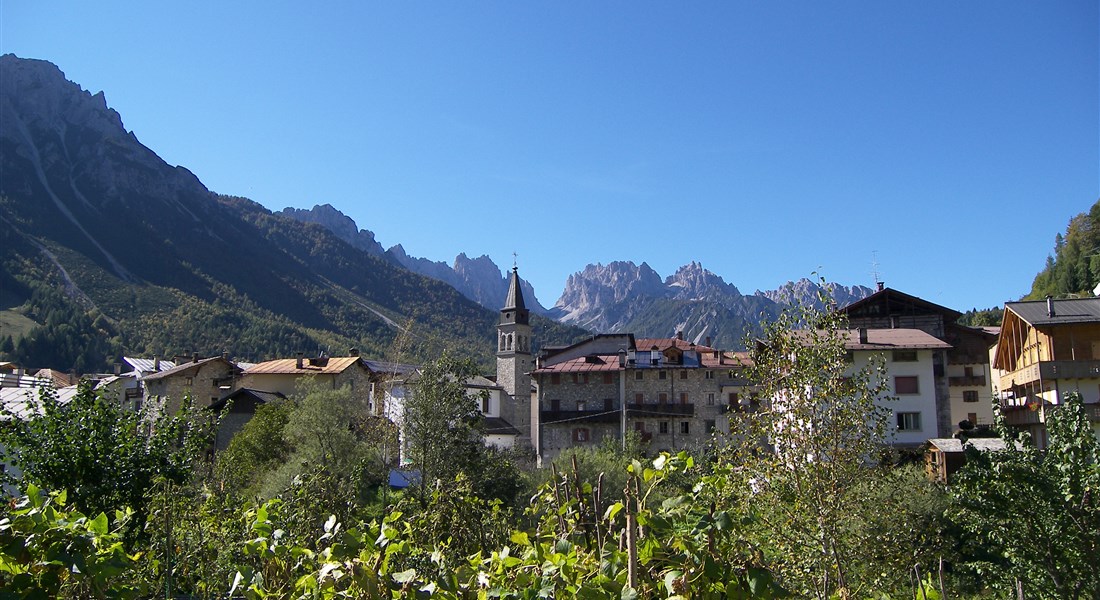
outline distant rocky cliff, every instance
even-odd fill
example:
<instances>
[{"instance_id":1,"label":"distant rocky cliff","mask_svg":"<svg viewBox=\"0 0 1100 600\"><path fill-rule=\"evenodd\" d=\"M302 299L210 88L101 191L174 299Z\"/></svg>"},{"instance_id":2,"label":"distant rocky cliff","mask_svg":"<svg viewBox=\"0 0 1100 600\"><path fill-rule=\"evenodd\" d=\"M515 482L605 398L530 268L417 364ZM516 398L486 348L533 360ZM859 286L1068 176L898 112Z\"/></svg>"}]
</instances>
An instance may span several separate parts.
<instances>
[{"instance_id":1,"label":"distant rocky cliff","mask_svg":"<svg viewBox=\"0 0 1100 600\"><path fill-rule=\"evenodd\" d=\"M314 206L311 210L286 208L277 214L305 222L319 224L353 246L371 254L382 257L415 273L441 281L450 285L466 297L487 308L498 311L507 293L507 277L489 257L484 255L471 259L464 253L459 254L452 265L423 258L409 256L399 243L384 252L372 231L359 228L355 221L329 204ZM534 289L528 282L521 280L525 299L529 309L539 315L549 312L537 300Z\"/></svg>"},{"instance_id":2,"label":"distant rocky cliff","mask_svg":"<svg viewBox=\"0 0 1100 600\"><path fill-rule=\"evenodd\" d=\"M680 332L702 344L709 338L714 345L729 348L742 346L745 335L759 331L762 321L776 316L786 305L796 302L818 306L821 293L831 296L841 306L869 295L873 291L865 287L830 284L827 290L807 279L791 282L778 289L745 295L735 286L696 262L684 266L665 279L646 263L617 261L607 264L590 265L570 276L560 297L552 309L543 309L529 283L523 282L524 295L531 309L566 324L578 326L597 333L626 332L655 337L671 336ZM507 278L488 256L470 258L464 253L457 256L453 264L409 256L401 245L395 245L383 253L372 232L359 228L353 220L327 204L309 210L285 209L281 215L322 225L349 243L372 254L380 255L413 272L447 283L468 298L495 311L506 294Z\"/></svg>"},{"instance_id":3,"label":"distant rocky cliff","mask_svg":"<svg viewBox=\"0 0 1100 600\"><path fill-rule=\"evenodd\" d=\"M686 338L703 344L709 339L713 345L726 348L741 347L745 335L759 331L761 322L777 315L784 306L796 301L816 305L819 292L825 291L842 306L872 293L868 287L832 285L826 290L806 279L787 284L778 290L745 295L734 286L694 261L664 279L645 263L637 265L632 262L613 262L607 265L591 265L569 277L564 291L550 313L553 318L599 332L629 332L644 336L663 337L682 332Z\"/></svg>"},{"instance_id":4,"label":"distant rocky cliff","mask_svg":"<svg viewBox=\"0 0 1100 600\"><path fill-rule=\"evenodd\" d=\"M356 248L373 255L381 257L385 254L383 247L375 239L374 233L365 229L359 229L356 222L329 204L314 206L311 210L299 209L289 207L285 208L277 214L307 223L315 223L327 229Z\"/></svg>"}]
</instances>

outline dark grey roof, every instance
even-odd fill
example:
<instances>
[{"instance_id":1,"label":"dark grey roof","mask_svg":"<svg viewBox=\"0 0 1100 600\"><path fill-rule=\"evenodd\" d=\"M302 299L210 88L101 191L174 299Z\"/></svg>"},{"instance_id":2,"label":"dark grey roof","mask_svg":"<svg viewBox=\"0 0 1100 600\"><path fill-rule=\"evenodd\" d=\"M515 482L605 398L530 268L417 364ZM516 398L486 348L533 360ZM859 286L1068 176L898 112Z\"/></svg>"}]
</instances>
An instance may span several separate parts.
<instances>
[{"instance_id":1,"label":"dark grey roof","mask_svg":"<svg viewBox=\"0 0 1100 600\"><path fill-rule=\"evenodd\" d=\"M511 309L518 310L525 310L525 305L519 280L517 267L513 267L510 279L506 300L502 309L505 310Z\"/></svg>"},{"instance_id":2,"label":"dark grey roof","mask_svg":"<svg viewBox=\"0 0 1100 600\"><path fill-rule=\"evenodd\" d=\"M150 374L144 377L144 381L154 381L174 376L216 361L222 361L234 371L240 371L240 367L228 360L218 356L190 362L186 362L169 369L163 370L159 372Z\"/></svg>"},{"instance_id":3,"label":"dark grey roof","mask_svg":"<svg viewBox=\"0 0 1100 600\"><path fill-rule=\"evenodd\" d=\"M230 399L236 400L242 398L249 398L258 404L263 404L281 399L286 399L284 395L278 392L271 392L258 390L247 388L240 388L224 396L216 402L212 403L209 408L215 410L221 410Z\"/></svg>"},{"instance_id":4,"label":"dark grey roof","mask_svg":"<svg viewBox=\"0 0 1100 600\"><path fill-rule=\"evenodd\" d=\"M512 435L516 436L520 435L520 431L505 420L499 417L483 417L484 429L484 433L492 435Z\"/></svg>"},{"instance_id":5,"label":"dark grey roof","mask_svg":"<svg viewBox=\"0 0 1100 600\"><path fill-rule=\"evenodd\" d=\"M403 375L407 375L415 373L421 368L417 365L367 359L362 359L362 361L372 372L380 374Z\"/></svg>"},{"instance_id":6,"label":"dark grey roof","mask_svg":"<svg viewBox=\"0 0 1100 600\"><path fill-rule=\"evenodd\" d=\"M1011 310L1032 326L1038 326L1081 323L1100 322L1100 298L1078 298L1074 299L1053 299L1049 301L1053 311L1053 316L1048 310L1048 300L1014 302L1006 303L1006 308Z\"/></svg>"}]
</instances>

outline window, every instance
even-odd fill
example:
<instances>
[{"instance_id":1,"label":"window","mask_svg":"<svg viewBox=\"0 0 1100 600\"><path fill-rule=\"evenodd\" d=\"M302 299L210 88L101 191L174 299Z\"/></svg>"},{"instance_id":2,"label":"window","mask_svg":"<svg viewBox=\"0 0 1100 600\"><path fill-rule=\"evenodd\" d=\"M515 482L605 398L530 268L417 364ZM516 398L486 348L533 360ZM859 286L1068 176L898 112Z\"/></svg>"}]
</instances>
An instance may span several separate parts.
<instances>
[{"instance_id":1,"label":"window","mask_svg":"<svg viewBox=\"0 0 1100 600\"><path fill-rule=\"evenodd\" d=\"M487 415L490 411L490 398L486 396L481 399L481 412Z\"/></svg>"},{"instance_id":2,"label":"window","mask_svg":"<svg viewBox=\"0 0 1100 600\"><path fill-rule=\"evenodd\" d=\"M688 371L686 370L681 370L680 373L680 380L684 380L688 379Z\"/></svg>"},{"instance_id":3,"label":"window","mask_svg":"<svg viewBox=\"0 0 1100 600\"><path fill-rule=\"evenodd\" d=\"M689 394L683 391L680 395L680 403L683 405L687 405L689 402Z\"/></svg>"},{"instance_id":4,"label":"window","mask_svg":"<svg viewBox=\"0 0 1100 600\"><path fill-rule=\"evenodd\" d=\"M582 400L583 401L577 401L577 410L580 411L585 411L586 409L586 402Z\"/></svg>"},{"instance_id":5,"label":"window","mask_svg":"<svg viewBox=\"0 0 1100 600\"><path fill-rule=\"evenodd\" d=\"M635 370L635 380L643 380L644 378L644 371L639 370Z\"/></svg>"},{"instance_id":6,"label":"window","mask_svg":"<svg viewBox=\"0 0 1100 600\"><path fill-rule=\"evenodd\" d=\"M553 411L560 411L560 399L551 399L550 402L550 410Z\"/></svg>"},{"instance_id":7,"label":"window","mask_svg":"<svg viewBox=\"0 0 1100 600\"><path fill-rule=\"evenodd\" d=\"M560 373L552 373L551 376L551 384L556 385L560 384L561 382L561 377Z\"/></svg>"},{"instance_id":8,"label":"window","mask_svg":"<svg viewBox=\"0 0 1100 600\"><path fill-rule=\"evenodd\" d=\"M659 434L669 434L669 421L660 421L659 424Z\"/></svg>"},{"instance_id":9,"label":"window","mask_svg":"<svg viewBox=\"0 0 1100 600\"><path fill-rule=\"evenodd\" d=\"M709 434L714 433L716 429L716 420L705 420L705 431Z\"/></svg>"},{"instance_id":10,"label":"window","mask_svg":"<svg viewBox=\"0 0 1100 600\"><path fill-rule=\"evenodd\" d=\"M706 397L707 405L712 407L715 403L715 394L713 393L707 393L707 399Z\"/></svg>"},{"instance_id":11,"label":"window","mask_svg":"<svg viewBox=\"0 0 1100 600\"><path fill-rule=\"evenodd\" d=\"M899 412L897 415L897 431L921 431L921 414L918 412Z\"/></svg>"},{"instance_id":12,"label":"window","mask_svg":"<svg viewBox=\"0 0 1100 600\"><path fill-rule=\"evenodd\" d=\"M643 434L646 432L647 428L645 421L635 421L635 430Z\"/></svg>"},{"instance_id":13,"label":"window","mask_svg":"<svg viewBox=\"0 0 1100 600\"><path fill-rule=\"evenodd\" d=\"M919 378L916 376L896 376L894 380L895 384L895 394L904 395L919 394Z\"/></svg>"},{"instance_id":14,"label":"window","mask_svg":"<svg viewBox=\"0 0 1100 600\"><path fill-rule=\"evenodd\" d=\"M573 441L578 442L587 442L589 439L589 432L587 428L578 428L573 430Z\"/></svg>"},{"instance_id":15,"label":"window","mask_svg":"<svg viewBox=\"0 0 1100 600\"><path fill-rule=\"evenodd\" d=\"M705 379L714 379L715 373L714 375L714 371L710 370L706 370L704 375Z\"/></svg>"},{"instance_id":16,"label":"window","mask_svg":"<svg viewBox=\"0 0 1100 600\"><path fill-rule=\"evenodd\" d=\"M663 404L668 402L668 394L666 393L659 393L658 396L658 402L659 404Z\"/></svg>"},{"instance_id":17,"label":"window","mask_svg":"<svg viewBox=\"0 0 1100 600\"><path fill-rule=\"evenodd\" d=\"M581 374L581 379L580 383L587 384L589 383L589 375L588 373L585 373Z\"/></svg>"},{"instance_id":18,"label":"window","mask_svg":"<svg viewBox=\"0 0 1100 600\"><path fill-rule=\"evenodd\" d=\"M608 398L603 400L604 411L608 412L613 410L613 399Z\"/></svg>"},{"instance_id":19,"label":"window","mask_svg":"<svg viewBox=\"0 0 1100 600\"><path fill-rule=\"evenodd\" d=\"M603 383L606 384L612 384L613 382L613 374L609 372L605 372L604 374L603 372Z\"/></svg>"},{"instance_id":20,"label":"window","mask_svg":"<svg viewBox=\"0 0 1100 600\"><path fill-rule=\"evenodd\" d=\"M192 386L193 382L193 378L191 377L187 377L185 380L185 386Z\"/></svg>"},{"instance_id":21,"label":"window","mask_svg":"<svg viewBox=\"0 0 1100 600\"><path fill-rule=\"evenodd\" d=\"M684 421L680 423L680 433L683 434L689 434L690 430L689 422L688 421Z\"/></svg>"},{"instance_id":22,"label":"window","mask_svg":"<svg viewBox=\"0 0 1100 600\"><path fill-rule=\"evenodd\" d=\"M644 394L640 392L636 392L634 397L635 403L640 404L644 403Z\"/></svg>"},{"instance_id":23,"label":"window","mask_svg":"<svg viewBox=\"0 0 1100 600\"><path fill-rule=\"evenodd\" d=\"M580 379L578 374L574 372L571 376L572 378L572 382L575 384L580 382Z\"/></svg>"},{"instance_id":24,"label":"window","mask_svg":"<svg viewBox=\"0 0 1100 600\"><path fill-rule=\"evenodd\" d=\"M968 413L968 415L967 419L971 424L976 426L978 424L978 420L977 413Z\"/></svg>"},{"instance_id":25,"label":"window","mask_svg":"<svg viewBox=\"0 0 1100 600\"><path fill-rule=\"evenodd\" d=\"M658 374L658 378L661 380L665 380L667 377L667 372L664 370L660 370Z\"/></svg>"},{"instance_id":26,"label":"window","mask_svg":"<svg viewBox=\"0 0 1100 600\"><path fill-rule=\"evenodd\" d=\"M732 392L728 394L728 402L730 406L733 406L739 403L739 394Z\"/></svg>"},{"instance_id":27,"label":"window","mask_svg":"<svg viewBox=\"0 0 1100 600\"><path fill-rule=\"evenodd\" d=\"M963 401L970 403L975 403L979 401L979 395L978 391L974 390L967 390L963 392Z\"/></svg>"},{"instance_id":28,"label":"window","mask_svg":"<svg viewBox=\"0 0 1100 600\"><path fill-rule=\"evenodd\" d=\"M918 359L917 351L913 350L896 350L892 352L892 358L893 362L916 362Z\"/></svg>"}]
</instances>

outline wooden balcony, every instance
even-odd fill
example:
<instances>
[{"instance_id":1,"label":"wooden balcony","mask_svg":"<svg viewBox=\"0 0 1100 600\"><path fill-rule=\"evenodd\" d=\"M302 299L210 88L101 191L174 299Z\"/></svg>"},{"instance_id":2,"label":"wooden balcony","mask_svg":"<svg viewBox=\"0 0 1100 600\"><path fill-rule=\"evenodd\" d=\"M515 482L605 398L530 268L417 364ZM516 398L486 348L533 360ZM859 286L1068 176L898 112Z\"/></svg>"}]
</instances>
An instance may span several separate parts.
<instances>
[{"instance_id":1,"label":"wooden balcony","mask_svg":"<svg viewBox=\"0 0 1100 600\"><path fill-rule=\"evenodd\" d=\"M627 405L629 418L645 418L650 417L655 418L667 416L693 416L695 412L693 403L684 404L663 403L653 404L643 404L631 403Z\"/></svg>"},{"instance_id":2,"label":"wooden balcony","mask_svg":"<svg viewBox=\"0 0 1100 600\"><path fill-rule=\"evenodd\" d=\"M1011 426L1023 426L1044 423L1044 417L1052 411L1059 410L1061 405L1048 404L1035 410L1028 407L1002 405L1001 409L1005 419L1005 424ZM1093 423L1100 423L1100 404L1084 404L1085 413Z\"/></svg>"},{"instance_id":3,"label":"wooden balcony","mask_svg":"<svg viewBox=\"0 0 1100 600\"><path fill-rule=\"evenodd\" d=\"M621 422L621 414L619 410L606 411L601 408L597 410L541 410L540 415L541 421L547 424L559 422L615 423Z\"/></svg>"},{"instance_id":4,"label":"wooden balcony","mask_svg":"<svg viewBox=\"0 0 1100 600\"><path fill-rule=\"evenodd\" d=\"M1100 379L1100 361L1094 360L1087 361L1044 361L1021 368L1003 375L1000 379L1000 389L1005 390L1009 389L1014 385L1023 385L1041 380L1047 381L1058 379Z\"/></svg>"}]
</instances>

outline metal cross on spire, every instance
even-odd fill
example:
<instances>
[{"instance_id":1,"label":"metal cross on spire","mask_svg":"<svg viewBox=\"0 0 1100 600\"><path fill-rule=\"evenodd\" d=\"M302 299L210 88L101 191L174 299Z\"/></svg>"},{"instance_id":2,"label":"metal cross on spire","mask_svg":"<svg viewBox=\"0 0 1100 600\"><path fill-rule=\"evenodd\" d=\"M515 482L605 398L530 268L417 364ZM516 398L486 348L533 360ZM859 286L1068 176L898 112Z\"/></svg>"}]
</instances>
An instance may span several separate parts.
<instances>
[{"instance_id":1,"label":"metal cross on spire","mask_svg":"<svg viewBox=\"0 0 1100 600\"><path fill-rule=\"evenodd\" d=\"M518 270L518 255L514 250L513 253L513 270Z\"/></svg>"}]
</instances>

